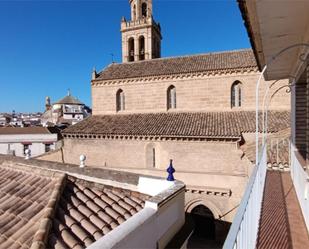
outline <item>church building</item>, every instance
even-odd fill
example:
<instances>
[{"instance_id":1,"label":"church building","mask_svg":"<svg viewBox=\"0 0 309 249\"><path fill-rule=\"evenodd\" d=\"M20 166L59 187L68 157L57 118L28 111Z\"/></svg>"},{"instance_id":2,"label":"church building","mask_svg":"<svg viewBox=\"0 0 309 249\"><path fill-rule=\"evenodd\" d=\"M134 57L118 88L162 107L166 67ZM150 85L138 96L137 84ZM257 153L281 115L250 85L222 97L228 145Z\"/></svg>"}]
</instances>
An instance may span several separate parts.
<instances>
[{"instance_id":1,"label":"church building","mask_svg":"<svg viewBox=\"0 0 309 249\"><path fill-rule=\"evenodd\" d=\"M78 164L80 155L86 155L86 165L155 176L166 176L166 170L171 159L176 170L175 177L186 184L186 212L204 214L215 223L215 231L207 234L218 240L222 235L222 222L231 222L239 204L253 166L251 162L246 156L243 148L254 140L255 124L255 87L260 74L253 51L248 49L165 58L161 58L161 44L162 36L160 24L153 19L153 0L130 0L131 19L122 18L121 24L122 42L122 63L112 63L99 72L93 71L91 81L92 93L93 115L63 131L64 147L57 153L48 155L41 159L62 161L69 163ZM286 85L289 81L267 82L262 79L260 94L261 108L267 84L274 84L265 103L269 106L268 129L269 133L276 133L289 127L290 113L290 94L283 90L277 92L277 89Z\"/></svg>"}]
</instances>

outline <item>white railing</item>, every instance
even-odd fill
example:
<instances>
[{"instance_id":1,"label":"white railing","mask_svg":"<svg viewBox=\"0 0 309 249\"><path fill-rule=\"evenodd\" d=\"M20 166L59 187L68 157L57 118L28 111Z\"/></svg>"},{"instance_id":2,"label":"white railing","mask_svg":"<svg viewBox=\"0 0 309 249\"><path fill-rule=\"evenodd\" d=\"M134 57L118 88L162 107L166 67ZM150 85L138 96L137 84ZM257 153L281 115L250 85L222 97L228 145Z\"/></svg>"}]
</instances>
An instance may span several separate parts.
<instances>
[{"instance_id":1,"label":"white railing","mask_svg":"<svg viewBox=\"0 0 309 249\"><path fill-rule=\"evenodd\" d=\"M254 169L252 173L245 192L237 212L234 219L227 237L224 244L223 249L236 249L240 248L245 249L254 249L256 245L257 236L258 232L260 215L261 211L261 206L263 197L264 187L266 175L267 166L266 149L266 144L261 151L261 156L259 162Z\"/></svg>"},{"instance_id":2,"label":"white railing","mask_svg":"<svg viewBox=\"0 0 309 249\"><path fill-rule=\"evenodd\" d=\"M296 156L297 150L293 144L291 144L291 176L293 183L297 196L302 212L306 225L308 233L309 231L309 177L308 172L306 172Z\"/></svg>"}]
</instances>

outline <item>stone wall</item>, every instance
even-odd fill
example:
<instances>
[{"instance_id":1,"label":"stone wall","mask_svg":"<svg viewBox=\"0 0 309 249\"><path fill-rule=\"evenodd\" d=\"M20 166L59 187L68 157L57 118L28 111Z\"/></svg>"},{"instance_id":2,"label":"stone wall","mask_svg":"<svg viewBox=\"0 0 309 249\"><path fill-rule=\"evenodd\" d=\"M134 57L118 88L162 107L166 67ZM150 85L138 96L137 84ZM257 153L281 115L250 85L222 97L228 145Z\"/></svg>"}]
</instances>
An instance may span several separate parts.
<instances>
[{"instance_id":1,"label":"stone wall","mask_svg":"<svg viewBox=\"0 0 309 249\"><path fill-rule=\"evenodd\" d=\"M167 88L172 85L176 86L177 103L177 107L176 111L219 111L242 110L255 110L255 88L256 82L260 74L257 72L249 73L237 73L226 75L207 76L191 78L187 78L179 76L174 79L164 80L159 80L150 79L146 81L141 79L136 79L130 82L107 84L97 85L92 87L93 115L108 114L112 114L116 113L116 94L117 90L122 89L125 94L125 102L126 110L121 112L161 112L167 111ZM290 110L290 94L286 92L284 88L275 95L269 108L277 110ZM231 86L236 81L242 82L242 108L231 108ZM278 89L279 87L287 84L288 80L281 80L274 85L273 89ZM261 81L260 102L262 104L262 95L265 91L265 81ZM270 90L270 95L275 91ZM268 83L271 84L273 80Z\"/></svg>"},{"instance_id":2,"label":"stone wall","mask_svg":"<svg viewBox=\"0 0 309 249\"><path fill-rule=\"evenodd\" d=\"M186 192L186 210L191 209L200 204L207 206L214 214L216 218L223 216L222 220L231 222L233 218L248 180L248 174L252 169L252 165L248 159L242 156L242 151L238 149L236 142L211 142L177 141L155 141L133 140L82 139L64 139L63 156L65 163L79 164L79 156L82 154L86 155L86 167L96 166L106 169L113 169L121 171L161 177L167 177L166 169L169 164L169 159L174 159L173 164L176 170L175 176L177 180L183 181L187 186L188 192ZM59 161L60 157L59 151L53 158L50 154L39 158L44 160ZM155 167L153 167L152 156L153 148L155 148ZM202 191L188 191L192 188L197 188Z\"/></svg>"},{"instance_id":3,"label":"stone wall","mask_svg":"<svg viewBox=\"0 0 309 249\"><path fill-rule=\"evenodd\" d=\"M54 162L64 163L63 156L63 152L61 147L60 149L58 149L54 151L49 152L39 156L35 157L37 159L49 161Z\"/></svg>"},{"instance_id":4,"label":"stone wall","mask_svg":"<svg viewBox=\"0 0 309 249\"><path fill-rule=\"evenodd\" d=\"M182 171L199 172L217 172L229 174L247 174L247 170L248 162L242 159L243 152L237 148L237 143L219 142L205 142L183 141L155 141L157 142L138 140L130 140L86 139L70 139L66 138L64 141L64 161L67 163L79 164L79 157L82 153L87 156L86 165L114 168L141 168L165 170L169 164L169 160L173 159L176 170Z\"/></svg>"}]
</instances>

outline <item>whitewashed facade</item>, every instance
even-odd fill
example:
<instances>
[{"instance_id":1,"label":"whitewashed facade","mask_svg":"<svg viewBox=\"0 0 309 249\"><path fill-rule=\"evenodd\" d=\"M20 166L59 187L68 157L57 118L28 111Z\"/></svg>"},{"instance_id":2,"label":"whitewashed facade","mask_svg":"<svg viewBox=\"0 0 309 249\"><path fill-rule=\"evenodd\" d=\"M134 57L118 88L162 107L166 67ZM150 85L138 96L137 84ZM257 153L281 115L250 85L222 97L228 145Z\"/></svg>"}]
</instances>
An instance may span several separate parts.
<instances>
[{"instance_id":1,"label":"whitewashed facade","mask_svg":"<svg viewBox=\"0 0 309 249\"><path fill-rule=\"evenodd\" d=\"M5 154L13 155L21 157L25 156L25 150L28 149L31 151L31 157L33 157L41 155L52 150L55 150L58 139L58 134L50 132L47 128L39 127L7 127L3 128L0 128L0 154Z\"/></svg>"}]
</instances>

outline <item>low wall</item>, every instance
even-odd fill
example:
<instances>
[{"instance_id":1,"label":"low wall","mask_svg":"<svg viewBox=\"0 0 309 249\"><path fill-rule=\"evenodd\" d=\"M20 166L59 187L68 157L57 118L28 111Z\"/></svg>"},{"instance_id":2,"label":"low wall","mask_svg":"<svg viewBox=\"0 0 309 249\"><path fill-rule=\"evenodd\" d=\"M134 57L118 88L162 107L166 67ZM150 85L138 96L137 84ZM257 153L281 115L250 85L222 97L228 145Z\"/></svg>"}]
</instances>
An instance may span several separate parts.
<instances>
[{"instance_id":1,"label":"low wall","mask_svg":"<svg viewBox=\"0 0 309 249\"><path fill-rule=\"evenodd\" d=\"M308 233L309 231L309 176L307 171L305 171L302 165L300 156L293 145L292 144L293 153L292 151L291 160L291 177L293 181L293 183L297 196L302 211L303 217L304 218L306 225Z\"/></svg>"},{"instance_id":2,"label":"low wall","mask_svg":"<svg viewBox=\"0 0 309 249\"><path fill-rule=\"evenodd\" d=\"M90 246L88 249L117 248L164 248L168 243L184 224L185 218L183 210L184 206L184 185L176 185L170 188L156 196L155 196L148 201L146 201L145 208L133 216L118 227Z\"/></svg>"}]
</instances>

